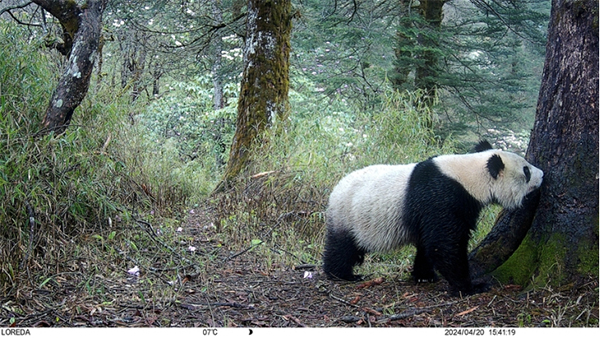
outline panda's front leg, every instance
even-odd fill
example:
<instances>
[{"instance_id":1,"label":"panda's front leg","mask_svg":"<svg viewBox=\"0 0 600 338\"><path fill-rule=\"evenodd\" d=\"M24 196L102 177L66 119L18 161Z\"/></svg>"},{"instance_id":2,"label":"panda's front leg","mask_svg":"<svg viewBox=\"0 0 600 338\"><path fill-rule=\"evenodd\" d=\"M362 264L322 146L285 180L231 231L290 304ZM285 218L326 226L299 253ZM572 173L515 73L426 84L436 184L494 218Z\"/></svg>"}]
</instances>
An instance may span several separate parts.
<instances>
[{"instance_id":1,"label":"panda's front leg","mask_svg":"<svg viewBox=\"0 0 600 338\"><path fill-rule=\"evenodd\" d=\"M462 229L456 225L451 227L438 227L439 233L435 236L422 236L422 242L417 247L417 256L415 262L415 271L418 267L420 273L426 276L425 270L428 266L427 264L417 265L417 263L424 262L431 262L436 270L447 280L454 294L460 293L465 294L469 294L473 293L473 289L469 271L467 250L469 237L467 232L463 233L459 231L451 231L451 229Z\"/></svg>"},{"instance_id":2,"label":"panda's front leg","mask_svg":"<svg viewBox=\"0 0 600 338\"><path fill-rule=\"evenodd\" d=\"M473 283L469 271L467 248L465 243L464 248L460 245L449 250L446 248L438 251L440 254L438 264L436 264L436 268L441 275L447 280L450 285L452 294L455 295L466 295L484 292L489 290L489 285L483 281L481 282Z\"/></svg>"},{"instance_id":3,"label":"panda's front leg","mask_svg":"<svg viewBox=\"0 0 600 338\"><path fill-rule=\"evenodd\" d=\"M446 252L447 259L442 259L440 264L438 264L437 268L440 273L447 280L450 285L452 293L473 294L473 289L468 267L468 258L466 252L464 255L461 253L455 252L451 254Z\"/></svg>"}]
</instances>

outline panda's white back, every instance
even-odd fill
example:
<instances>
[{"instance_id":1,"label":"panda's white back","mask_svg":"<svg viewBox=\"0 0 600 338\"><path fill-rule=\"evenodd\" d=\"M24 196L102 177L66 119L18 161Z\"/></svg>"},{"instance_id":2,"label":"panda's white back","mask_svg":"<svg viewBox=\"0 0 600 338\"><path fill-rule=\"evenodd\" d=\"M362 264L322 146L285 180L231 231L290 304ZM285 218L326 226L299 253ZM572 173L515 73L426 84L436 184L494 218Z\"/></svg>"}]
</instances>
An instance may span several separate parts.
<instances>
[{"instance_id":1,"label":"panda's white back","mask_svg":"<svg viewBox=\"0 0 600 338\"><path fill-rule=\"evenodd\" d=\"M374 165L352 172L341 180L331 193L326 217L336 220L335 224L353 225L351 229L357 240L357 244L368 251L392 250L405 243L409 236L405 233L406 228L400 226L402 218L402 207L411 173L417 163L403 165Z\"/></svg>"}]
</instances>

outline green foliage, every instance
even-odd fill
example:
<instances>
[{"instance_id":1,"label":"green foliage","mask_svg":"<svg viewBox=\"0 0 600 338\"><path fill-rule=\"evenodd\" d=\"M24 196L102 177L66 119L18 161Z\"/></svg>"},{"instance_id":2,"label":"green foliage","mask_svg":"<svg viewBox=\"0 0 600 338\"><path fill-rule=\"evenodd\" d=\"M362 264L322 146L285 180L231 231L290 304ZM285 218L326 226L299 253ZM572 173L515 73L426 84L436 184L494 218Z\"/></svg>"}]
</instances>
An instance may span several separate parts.
<instances>
[{"instance_id":1,"label":"green foliage","mask_svg":"<svg viewBox=\"0 0 600 338\"><path fill-rule=\"evenodd\" d=\"M170 86L170 91L158 99L151 102L146 110L137 115L136 119L140 122L143 133L148 141L160 144L168 141L175 149L174 153L184 162L198 159L197 163L201 163L202 167L215 172L221 170L218 159L227 156L231 139L235 130L236 104L230 104L219 110L214 111L212 100L212 79L208 76L197 76L193 81L183 82L173 82ZM232 102L237 102L237 85L232 83L224 84L224 95Z\"/></svg>"},{"instance_id":2,"label":"green foliage","mask_svg":"<svg viewBox=\"0 0 600 338\"><path fill-rule=\"evenodd\" d=\"M304 1L296 6L303 17L293 24L295 29L292 36L292 50L290 56L294 80L296 74L309 79L315 83L315 94L323 93L331 98L339 97L362 110L371 110L379 104L380 94L389 86L385 75L392 69L394 36L393 24L397 19L396 2L367 1L355 2L345 2L339 6L334 1Z\"/></svg>"},{"instance_id":3,"label":"green foliage","mask_svg":"<svg viewBox=\"0 0 600 338\"><path fill-rule=\"evenodd\" d=\"M47 106L53 84L53 70L47 67L49 55L39 52L35 42L28 45L22 31L0 22L0 43L11 48L3 48L0 54L0 78L3 86L0 93L0 147L2 151L0 155L0 220L3 256L0 278L1 286L15 282L17 266L41 259L46 260L55 259L64 253L62 244L66 238L82 232L90 225L99 226L106 225L107 215L114 215L117 208L112 197L119 194L119 190L113 188L109 182L119 177L122 169L116 162L110 160L101 152L102 140L83 128L75 128L63 137L57 138L52 135L38 136L42 114Z\"/></svg>"},{"instance_id":4,"label":"green foliage","mask_svg":"<svg viewBox=\"0 0 600 338\"><path fill-rule=\"evenodd\" d=\"M27 31L0 21L0 44L12 47L0 49L0 174L0 254L3 258L0 262L0 288L24 286L36 280L26 279L22 271L45 271L53 261L56 268L82 251L95 250L84 245L86 237L103 239L100 249L120 235L115 231L130 222L131 218L152 210L155 215L166 215L180 211L190 197L196 197L208 191L206 172L192 162L183 163L171 142L156 143L141 136L144 132L140 125L131 125L129 113L134 115L139 106L129 105L128 100L112 93L111 88L100 83L77 110L71 125L65 134L40 136L41 120L54 85L56 70L50 66L50 59L57 56L44 51L35 36L27 37Z\"/></svg>"}]
</instances>

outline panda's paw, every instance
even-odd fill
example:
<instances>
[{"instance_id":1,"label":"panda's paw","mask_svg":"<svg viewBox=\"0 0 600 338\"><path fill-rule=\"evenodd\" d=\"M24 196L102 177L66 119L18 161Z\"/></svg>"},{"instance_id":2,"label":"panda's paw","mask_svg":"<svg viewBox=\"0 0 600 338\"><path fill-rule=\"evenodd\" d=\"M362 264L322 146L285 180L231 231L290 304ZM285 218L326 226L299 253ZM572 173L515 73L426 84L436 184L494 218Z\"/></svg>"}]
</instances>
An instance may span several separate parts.
<instances>
[{"instance_id":1,"label":"panda's paw","mask_svg":"<svg viewBox=\"0 0 600 338\"><path fill-rule=\"evenodd\" d=\"M472 292L473 294L487 292L491 289L491 284L484 280L474 280L472 284Z\"/></svg>"},{"instance_id":2,"label":"panda's paw","mask_svg":"<svg viewBox=\"0 0 600 338\"><path fill-rule=\"evenodd\" d=\"M468 287L463 287L461 288L453 287L451 291L451 295L454 296L458 297L477 294L489 291L491 287L490 288L490 284L485 281L475 281Z\"/></svg>"},{"instance_id":3,"label":"panda's paw","mask_svg":"<svg viewBox=\"0 0 600 338\"><path fill-rule=\"evenodd\" d=\"M416 284L425 283L434 283L438 281L440 279L439 278L435 273L431 274L424 274L420 275L413 273L413 278Z\"/></svg>"},{"instance_id":4,"label":"panda's paw","mask_svg":"<svg viewBox=\"0 0 600 338\"><path fill-rule=\"evenodd\" d=\"M327 278L334 281L347 281L354 282L361 281L364 279L364 275L346 274L341 274L337 275L329 273L326 273Z\"/></svg>"}]
</instances>

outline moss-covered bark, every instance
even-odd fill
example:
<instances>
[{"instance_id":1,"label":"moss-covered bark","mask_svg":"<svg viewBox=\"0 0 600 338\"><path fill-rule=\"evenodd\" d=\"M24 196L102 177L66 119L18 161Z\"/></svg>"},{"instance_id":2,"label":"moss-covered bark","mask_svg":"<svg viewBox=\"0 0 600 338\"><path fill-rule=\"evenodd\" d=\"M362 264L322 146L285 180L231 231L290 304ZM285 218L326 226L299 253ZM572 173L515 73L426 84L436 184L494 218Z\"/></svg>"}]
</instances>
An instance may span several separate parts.
<instances>
[{"instance_id":1,"label":"moss-covered bark","mask_svg":"<svg viewBox=\"0 0 600 338\"><path fill-rule=\"evenodd\" d=\"M58 19L66 35L73 39L67 42L72 43L64 53L68 55L68 59L55 91L52 96L43 121L43 128L48 132L62 133L68 126L74 111L79 105L87 93L92 72L95 62L100 39L102 24L102 14L104 7L104 1L100 0L94 1L90 0L86 5L80 8L74 0L36 0L35 2L49 12Z\"/></svg>"},{"instance_id":2,"label":"moss-covered bark","mask_svg":"<svg viewBox=\"0 0 600 338\"><path fill-rule=\"evenodd\" d=\"M289 61L291 25L291 0L271 1L249 0L248 5L247 32L244 54L244 68L239 97L236 130L223 180L218 189L229 184L247 165L250 158L250 152L254 144L261 141L262 131L276 119L285 120L288 113Z\"/></svg>"},{"instance_id":3,"label":"moss-covered bark","mask_svg":"<svg viewBox=\"0 0 600 338\"><path fill-rule=\"evenodd\" d=\"M540 200L528 232L512 256L491 273L500 281L526 284L532 280L539 284L567 284L590 275L598 277L598 222L599 206L598 201L599 139L598 116L598 0L573 1L569 0L553 0L546 59L534 126L526 158L545 172L544 181L540 193ZM522 211L505 212L498 223L515 221ZM489 271L489 266L482 269Z\"/></svg>"},{"instance_id":4,"label":"moss-covered bark","mask_svg":"<svg viewBox=\"0 0 600 338\"><path fill-rule=\"evenodd\" d=\"M519 246L526 235L534 218L539 200L540 194L538 190L528 195L523 202L523 206L518 210L512 212L511 217L504 217L508 211L503 209L495 225L488 235L479 244L470 254L469 258L471 274L473 278L478 278L494 270L504 263L515 251Z\"/></svg>"}]
</instances>

